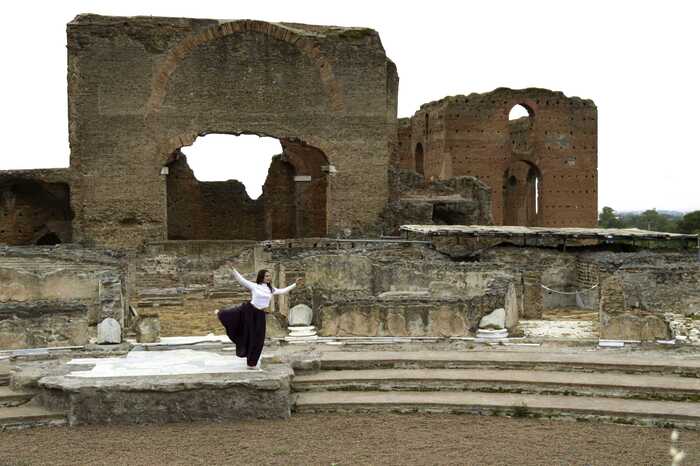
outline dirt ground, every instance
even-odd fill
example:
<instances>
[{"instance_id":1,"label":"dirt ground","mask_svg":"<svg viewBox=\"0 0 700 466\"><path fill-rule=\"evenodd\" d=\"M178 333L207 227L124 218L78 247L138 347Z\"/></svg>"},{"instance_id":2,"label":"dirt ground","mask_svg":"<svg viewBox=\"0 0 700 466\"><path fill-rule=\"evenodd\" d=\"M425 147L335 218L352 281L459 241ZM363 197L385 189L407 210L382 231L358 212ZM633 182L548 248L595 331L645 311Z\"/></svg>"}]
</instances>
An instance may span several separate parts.
<instances>
[{"instance_id":1,"label":"dirt ground","mask_svg":"<svg viewBox=\"0 0 700 466\"><path fill-rule=\"evenodd\" d=\"M294 415L290 420L270 421L244 421L228 423L188 423L159 426L40 428L0 433L0 465L161 465L365 465L445 464L464 465L666 465L671 463L669 453L671 431L667 429L547 420L436 414L374 415ZM689 453L683 465L700 465L700 432L680 431L679 447Z\"/></svg>"}]
</instances>

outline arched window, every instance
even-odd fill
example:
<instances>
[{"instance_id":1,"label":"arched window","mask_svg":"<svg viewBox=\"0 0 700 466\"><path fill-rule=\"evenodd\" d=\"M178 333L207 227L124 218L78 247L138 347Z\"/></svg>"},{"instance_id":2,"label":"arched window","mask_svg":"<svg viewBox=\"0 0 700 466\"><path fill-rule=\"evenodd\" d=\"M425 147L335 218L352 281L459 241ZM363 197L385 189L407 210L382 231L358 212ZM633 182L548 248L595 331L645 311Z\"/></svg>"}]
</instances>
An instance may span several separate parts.
<instances>
[{"instance_id":1,"label":"arched window","mask_svg":"<svg viewBox=\"0 0 700 466\"><path fill-rule=\"evenodd\" d=\"M421 143L417 143L415 151L415 171L420 174L424 176L424 156L423 147Z\"/></svg>"},{"instance_id":2,"label":"arched window","mask_svg":"<svg viewBox=\"0 0 700 466\"><path fill-rule=\"evenodd\" d=\"M513 125L517 125L523 128L530 128L532 125L533 112L529 108L522 104L517 104L511 108L508 116L509 124Z\"/></svg>"}]
</instances>

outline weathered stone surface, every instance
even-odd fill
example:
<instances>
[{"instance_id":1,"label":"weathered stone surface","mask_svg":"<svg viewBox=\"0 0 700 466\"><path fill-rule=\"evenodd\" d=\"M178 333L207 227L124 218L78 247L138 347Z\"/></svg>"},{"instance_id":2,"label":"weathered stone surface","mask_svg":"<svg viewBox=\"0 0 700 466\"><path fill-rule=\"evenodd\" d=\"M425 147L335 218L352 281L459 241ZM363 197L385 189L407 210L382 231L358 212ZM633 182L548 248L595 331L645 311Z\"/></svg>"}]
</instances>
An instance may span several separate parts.
<instances>
[{"instance_id":1,"label":"weathered stone surface","mask_svg":"<svg viewBox=\"0 0 700 466\"><path fill-rule=\"evenodd\" d=\"M123 257L113 252L68 245L22 247L0 246L0 348L15 348L84 345L90 336L95 334L101 307L99 284L104 276L110 276L120 280L123 275Z\"/></svg>"},{"instance_id":2,"label":"weathered stone surface","mask_svg":"<svg viewBox=\"0 0 700 466\"><path fill-rule=\"evenodd\" d=\"M441 309L429 312L429 328L428 335L445 337L454 336L462 336L470 334L469 327L464 317L461 313L456 313L451 309L447 308L443 305Z\"/></svg>"},{"instance_id":3,"label":"weathered stone surface","mask_svg":"<svg viewBox=\"0 0 700 466\"><path fill-rule=\"evenodd\" d=\"M193 421L233 420L262 418L269 419L282 419L290 417L289 379L291 371L287 365L270 365L265 371L222 374L209 374L147 377L81 378L59 376L44 377L39 382L41 391L36 398L44 407L67 411L70 425L95 424L136 424Z\"/></svg>"},{"instance_id":4,"label":"weathered stone surface","mask_svg":"<svg viewBox=\"0 0 700 466\"><path fill-rule=\"evenodd\" d=\"M0 348L6 349L80 345L85 344L88 340L87 306L78 302L58 302L31 301L20 304L0 304Z\"/></svg>"},{"instance_id":5,"label":"weathered stone surface","mask_svg":"<svg viewBox=\"0 0 700 466\"><path fill-rule=\"evenodd\" d=\"M622 314L607 318L605 323L601 322L600 334L602 339L634 340L645 341L665 340L669 338L670 334L667 324L659 317L650 315L642 316L630 314Z\"/></svg>"},{"instance_id":6,"label":"weathered stone surface","mask_svg":"<svg viewBox=\"0 0 700 466\"><path fill-rule=\"evenodd\" d=\"M140 343L154 343L160 341L160 318L156 315L140 315L137 324L137 341Z\"/></svg>"},{"instance_id":7,"label":"weathered stone surface","mask_svg":"<svg viewBox=\"0 0 700 466\"><path fill-rule=\"evenodd\" d=\"M28 361L23 361L15 363L10 375L10 386L13 390L20 391L28 390L31 391L39 388L38 381L44 377L51 376L61 376L66 375L73 371L81 371L90 369L91 365L79 366L70 366L66 364L67 359L48 359L50 360Z\"/></svg>"},{"instance_id":8,"label":"weathered stone surface","mask_svg":"<svg viewBox=\"0 0 700 466\"><path fill-rule=\"evenodd\" d=\"M371 299L332 303L323 306L320 311L320 319L319 335L324 336L469 336L475 330L481 317L494 307L503 304L503 295L493 294L470 299L435 300L429 299L416 299L404 301L397 306L396 301Z\"/></svg>"},{"instance_id":9,"label":"weathered stone surface","mask_svg":"<svg viewBox=\"0 0 700 466\"><path fill-rule=\"evenodd\" d=\"M294 326L298 325L303 326L307 326L311 324L313 316L313 311L308 305L304 304L298 304L290 309L288 319L290 326Z\"/></svg>"},{"instance_id":10,"label":"weathered stone surface","mask_svg":"<svg viewBox=\"0 0 700 466\"><path fill-rule=\"evenodd\" d=\"M499 308L488 314L481 319L479 323L479 329L504 329L506 322L506 312L504 308Z\"/></svg>"},{"instance_id":11,"label":"weathered stone surface","mask_svg":"<svg viewBox=\"0 0 700 466\"><path fill-rule=\"evenodd\" d=\"M287 332L280 322L280 320L273 313L268 313L266 316L266 338L275 337L279 338L287 336Z\"/></svg>"},{"instance_id":12,"label":"weathered stone surface","mask_svg":"<svg viewBox=\"0 0 700 466\"><path fill-rule=\"evenodd\" d=\"M121 327L115 319L108 317L98 324L97 329L97 344L117 344L121 342Z\"/></svg>"}]
</instances>

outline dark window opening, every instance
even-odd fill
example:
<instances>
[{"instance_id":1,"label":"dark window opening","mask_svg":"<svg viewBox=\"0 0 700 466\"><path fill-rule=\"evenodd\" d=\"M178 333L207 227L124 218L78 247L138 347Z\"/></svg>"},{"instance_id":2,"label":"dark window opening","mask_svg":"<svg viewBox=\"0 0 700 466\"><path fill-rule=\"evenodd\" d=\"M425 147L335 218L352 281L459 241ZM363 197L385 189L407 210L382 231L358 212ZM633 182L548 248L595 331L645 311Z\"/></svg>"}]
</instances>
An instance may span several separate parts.
<instances>
[{"instance_id":1,"label":"dark window opening","mask_svg":"<svg viewBox=\"0 0 700 466\"><path fill-rule=\"evenodd\" d=\"M45 234L37 240L35 244L38 245L55 245L60 244L62 243L59 237L55 233L51 232Z\"/></svg>"}]
</instances>

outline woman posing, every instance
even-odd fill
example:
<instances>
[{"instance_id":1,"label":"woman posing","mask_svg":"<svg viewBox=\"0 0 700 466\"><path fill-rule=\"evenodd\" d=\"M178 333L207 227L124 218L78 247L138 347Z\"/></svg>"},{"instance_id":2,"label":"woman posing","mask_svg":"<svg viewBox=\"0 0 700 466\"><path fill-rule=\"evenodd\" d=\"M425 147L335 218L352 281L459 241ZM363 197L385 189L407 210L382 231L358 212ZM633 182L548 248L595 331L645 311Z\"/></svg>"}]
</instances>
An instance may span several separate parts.
<instances>
[{"instance_id":1,"label":"woman posing","mask_svg":"<svg viewBox=\"0 0 700 466\"><path fill-rule=\"evenodd\" d=\"M236 356L247 358L247 369L255 369L263 349L266 329L266 311L269 306L272 296L286 294L302 283L302 278L297 279L295 283L283 289L273 288L271 284L272 274L266 269L258 271L255 283L244 279L235 268L232 275L241 285L251 291L251 300L233 308L218 310L214 311L219 320L224 327L228 336L236 346Z\"/></svg>"}]
</instances>

